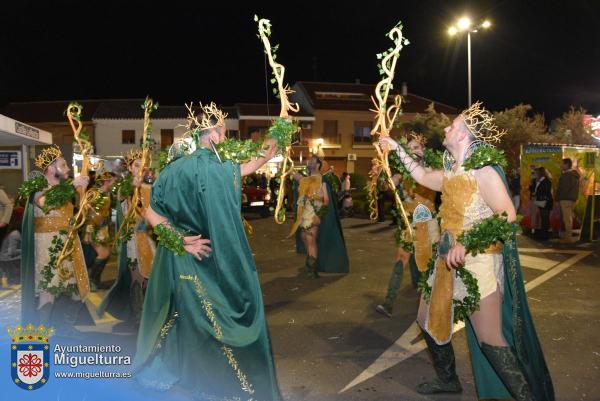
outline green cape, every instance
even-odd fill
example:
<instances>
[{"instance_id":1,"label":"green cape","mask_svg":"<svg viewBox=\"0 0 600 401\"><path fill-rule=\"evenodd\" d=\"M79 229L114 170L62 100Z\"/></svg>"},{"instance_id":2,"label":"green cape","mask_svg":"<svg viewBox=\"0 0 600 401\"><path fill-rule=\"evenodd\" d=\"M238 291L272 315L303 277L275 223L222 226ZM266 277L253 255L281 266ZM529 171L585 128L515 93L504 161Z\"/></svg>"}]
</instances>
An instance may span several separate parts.
<instances>
[{"instance_id":1,"label":"green cape","mask_svg":"<svg viewBox=\"0 0 600 401\"><path fill-rule=\"evenodd\" d=\"M240 167L230 162L221 163L211 151L201 147L190 155L174 161L163 170L153 187L151 206L154 211L168 219L173 226L192 235L198 235L211 240L212 255L199 261L188 253L178 257L159 243L155 257L145 299L134 365L138 379L143 385L164 390L178 384L202 398L235 398L267 400L280 400L258 276L241 217L241 186Z\"/></svg>"}]
</instances>

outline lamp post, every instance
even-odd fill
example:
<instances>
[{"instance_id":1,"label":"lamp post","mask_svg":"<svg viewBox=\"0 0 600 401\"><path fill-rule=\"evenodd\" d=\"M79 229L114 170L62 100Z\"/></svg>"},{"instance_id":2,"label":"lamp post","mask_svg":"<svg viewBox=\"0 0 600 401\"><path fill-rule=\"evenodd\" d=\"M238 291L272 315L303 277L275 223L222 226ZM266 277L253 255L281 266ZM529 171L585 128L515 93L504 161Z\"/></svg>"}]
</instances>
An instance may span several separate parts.
<instances>
[{"instance_id":1,"label":"lamp post","mask_svg":"<svg viewBox=\"0 0 600 401\"><path fill-rule=\"evenodd\" d=\"M471 67L471 33L476 33L480 29L486 29L490 27L492 23L488 20L485 20L477 25L473 27L471 20L467 17L462 17L457 21L455 25L450 26L447 33L451 36L454 36L462 32L467 32L467 41L468 63L468 106L470 107L472 103L472 90Z\"/></svg>"}]
</instances>

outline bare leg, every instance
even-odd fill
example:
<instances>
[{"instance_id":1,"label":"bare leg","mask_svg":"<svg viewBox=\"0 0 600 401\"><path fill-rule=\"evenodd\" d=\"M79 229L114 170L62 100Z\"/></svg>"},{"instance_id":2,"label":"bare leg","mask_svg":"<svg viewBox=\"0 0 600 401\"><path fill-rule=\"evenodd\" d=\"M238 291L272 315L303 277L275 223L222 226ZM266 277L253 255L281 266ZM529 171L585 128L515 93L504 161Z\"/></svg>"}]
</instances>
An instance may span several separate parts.
<instances>
[{"instance_id":1,"label":"bare leg","mask_svg":"<svg viewBox=\"0 0 600 401\"><path fill-rule=\"evenodd\" d=\"M479 343L485 343L494 346L506 346L508 345L502 334L502 297L498 289L496 292L486 297L480 301L480 306L479 310L473 313L469 318L473 326Z\"/></svg>"}]
</instances>

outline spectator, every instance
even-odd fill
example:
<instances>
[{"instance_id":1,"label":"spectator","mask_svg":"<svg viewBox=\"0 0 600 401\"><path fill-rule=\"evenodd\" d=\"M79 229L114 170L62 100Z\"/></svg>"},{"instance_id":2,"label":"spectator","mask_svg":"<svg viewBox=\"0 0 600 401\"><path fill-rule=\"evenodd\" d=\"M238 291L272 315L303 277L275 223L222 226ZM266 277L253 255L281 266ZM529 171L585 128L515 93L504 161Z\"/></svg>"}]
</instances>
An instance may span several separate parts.
<instances>
[{"instance_id":1,"label":"spectator","mask_svg":"<svg viewBox=\"0 0 600 401\"><path fill-rule=\"evenodd\" d=\"M268 181L267 177L265 173L262 173L260 176L260 183L259 183L260 188L265 189L267 189L268 185Z\"/></svg>"},{"instance_id":2,"label":"spectator","mask_svg":"<svg viewBox=\"0 0 600 401\"><path fill-rule=\"evenodd\" d=\"M535 199L534 202L538 209L541 221L541 227L538 234L536 230L536 238L543 240L547 240L549 237L549 227L550 213L553 207L552 186L550 175L544 167L538 167L536 170L536 184L534 192Z\"/></svg>"},{"instance_id":3,"label":"spectator","mask_svg":"<svg viewBox=\"0 0 600 401\"><path fill-rule=\"evenodd\" d=\"M351 185L350 176L347 172L343 172L341 182L341 189L339 199L340 213L341 217L346 217L351 214L353 204L351 192Z\"/></svg>"},{"instance_id":4,"label":"spectator","mask_svg":"<svg viewBox=\"0 0 600 401\"><path fill-rule=\"evenodd\" d=\"M562 160L562 173L559 179L556 194L556 198L559 203L563 223L565 228L563 242L572 242L573 214L574 205L577 200L579 193L579 185L580 175L576 170L572 168L572 161L569 157Z\"/></svg>"},{"instance_id":5,"label":"spectator","mask_svg":"<svg viewBox=\"0 0 600 401\"><path fill-rule=\"evenodd\" d=\"M0 185L0 239L2 239L7 232L7 227L11 219L13 208L13 202L9 198L4 190L4 187Z\"/></svg>"},{"instance_id":6,"label":"spectator","mask_svg":"<svg viewBox=\"0 0 600 401\"><path fill-rule=\"evenodd\" d=\"M511 180L510 185L510 189L514 206L516 211L518 213L520 205L520 185L521 187L520 178L520 174L518 170L515 170L513 177Z\"/></svg>"},{"instance_id":7,"label":"spectator","mask_svg":"<svg viewBox=\"0 0 600 401\"><path fill-rule=\"evenodd\" d=\"M6 228L6 234L4 238L0 238L0 277L5 278L12 282L18 282L21 252L21 232L20 234L22 216L15 213L12 217ZM7 284L7 282L3 282L3 286Z\"/></svg>"}]
</instances>

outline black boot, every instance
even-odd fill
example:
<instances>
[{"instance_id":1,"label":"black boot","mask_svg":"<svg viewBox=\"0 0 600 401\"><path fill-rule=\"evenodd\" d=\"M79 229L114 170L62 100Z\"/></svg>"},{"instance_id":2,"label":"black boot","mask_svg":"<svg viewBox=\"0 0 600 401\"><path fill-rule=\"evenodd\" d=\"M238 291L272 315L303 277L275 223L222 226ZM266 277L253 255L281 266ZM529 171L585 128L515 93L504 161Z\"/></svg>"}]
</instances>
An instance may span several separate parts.
<instances>
[{"instance_id":1,"label":"black boot","mask_svg":"<svg viewBox=\"0 0 600 401\"><path fill-rule=\"evenodd\" d=\"M423 394L450 393L458 393L463 390L456 372L455 356L451 342L443 345L438 345L435 341L426 331L422 330L422 332L433 360L433 364L438 377L431 381L419 384L416 389L418 393Z\"/></svg>"},{"instance_id":2,"label":"black boot","mask_svg":"<svg viewBox=\"0 0 600 401\"><path fill-rule=\"evenodd\" d=\"M309 277L315 278L319 278L320 277L317 270L317 260L315 257L308 255L306 261L306 265L308 272Z\"/></svg>"},{"instance_id":3,"label":"black boot","mask_svg":"<svg viewBox=\"0 0 600 401\"><path fill-rule=\"evenodd\" d=\"M403 276L404 269L402 261L397 261L394 266L392 275L388 284L388 288L385 299L384 303L376 306L376 311L388 317L392 317L393 306L394 306L398 291L401 285Z\"/></svg>"},{"instance_id":4,"label":"black boot","mask_svg":"<svg viewBox=\"0 0 600 401\"><path fill-rule=\"evenodd\" d=\"M516 356L510 347L506 346L493 346L483 343L480 348L512 396L517 401L533 401L534 397L526 378L523 373L521 366Z\"/></svg>"},{"instance_id":5,"label":"black boot","mask_svg":"<svg viewBox=\"0 0 600 401\"><path fill-rule=\"evenodd\" d=\"M103 287L101 281L101 277L103 270L108 262L108 258L104 259L95 258L91 268L90 269L90 283L91 291L94 292L98 289Z\"/></svg>"}]
</instances>

